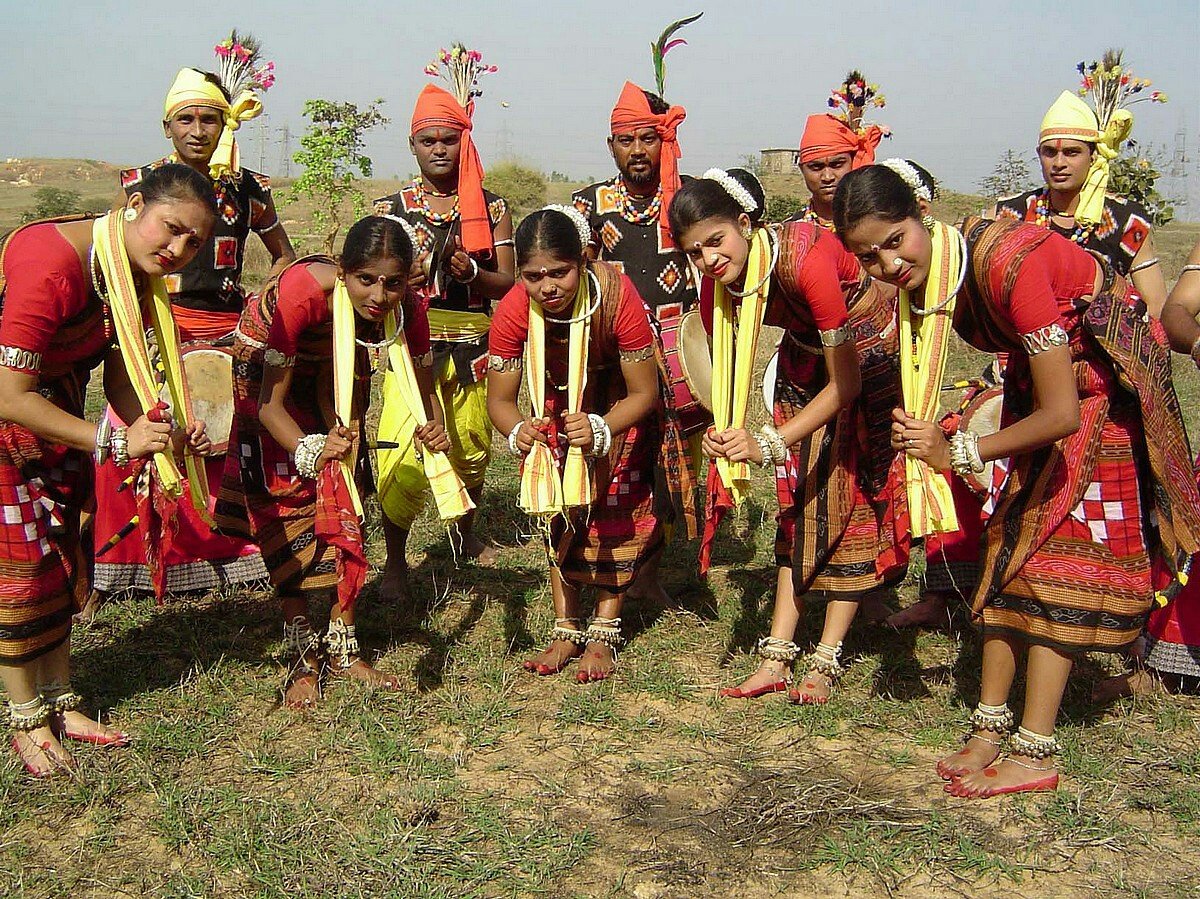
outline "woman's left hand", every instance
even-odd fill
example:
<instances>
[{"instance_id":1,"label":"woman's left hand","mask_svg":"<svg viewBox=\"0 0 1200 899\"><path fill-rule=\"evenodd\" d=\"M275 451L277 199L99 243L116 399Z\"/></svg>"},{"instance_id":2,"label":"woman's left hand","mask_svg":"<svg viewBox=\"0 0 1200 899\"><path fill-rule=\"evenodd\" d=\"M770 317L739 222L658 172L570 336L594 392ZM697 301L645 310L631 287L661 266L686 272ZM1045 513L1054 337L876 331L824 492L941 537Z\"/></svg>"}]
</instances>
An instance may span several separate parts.
<instances>
[{"instance_id":1,"label":"woman's left hand","mask_svg":"<svg viewBox=\"0 0 1200 899\"><path fill-rule=\"evenodd\" d=\"M565 434L570 445L580 447L586 451L593 446L593 433L592 426L587 414L582 412L563 414L563 425Z\"/></svg>"},{"instance_id":2,"label":"woman's left hand","mask_svg":"<svg viewBox=\"0 0 1200 899\"><path fill-rule=\"evenodd\" d=\"M724 444L726 457L733 462L750 462L756 464L761 464L763 460L761 449L754 437L744 428L730 428L723 431L720 435Z\"/></svg>"},{"instance_id":3,"label":"woman's left hand","mask_svg":"<svg viewBox=\"0 0 1200 899\"><path fill-rule=\"evenodd\" d=\"M891 445L894 450L906 452L910 456L923 461L933 469L939 471L950 470L949 444L941 428L938 424L913 417L900 407L893 411L893 423L891 433Z\"/></svg>"},{"instance_id":4,"label":"woman's left hand","mask_svg":"<svg viewBox=\"0 0 1200 899\"><path fill-rule=\"evenodd\" d=\"M183 430L184 439L188 447L197 455L209 455L213 448L212 440L206 432L206 424L202 421L194 421Z\"/></svg>"},{"instance_id":5,"label":"woman's left hand","mask_svg":"<svg viewBox=\"0 0 1200 899\"><path fill-rule=\"evenodd\" d=\"M442 424L436 421L430 421L415 430L415 436L422 447L433 452L442 453L448 452L451 446L449 438Z\"/></svg>"}]
</instances>

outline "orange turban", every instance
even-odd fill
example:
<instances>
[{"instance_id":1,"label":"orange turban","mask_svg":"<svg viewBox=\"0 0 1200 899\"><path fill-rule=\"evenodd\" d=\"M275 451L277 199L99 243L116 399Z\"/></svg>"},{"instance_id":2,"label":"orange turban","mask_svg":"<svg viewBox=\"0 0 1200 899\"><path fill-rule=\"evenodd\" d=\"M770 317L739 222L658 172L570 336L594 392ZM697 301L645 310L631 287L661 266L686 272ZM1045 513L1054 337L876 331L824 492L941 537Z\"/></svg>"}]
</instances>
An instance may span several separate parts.
<instances>
[{"instance_id":1,"label":"orange turban","mask_svg":"<svg viewBox=\"0 0 1200 899\"><path fill-rule=\"evenodd\" d=\"M852 169L857 169L875 163L875 150L884 136L883 130L875 125L868 126L857 133L837 117L829 114L809 115L800 143L800 163L844 153L853 155Z\"/></svg>"},{"instance_id":2,"label":"orange turban","mask_svg":"<svg viewBox=\"0 0 1200 899\"><path fill-rule=\"evenodd\" d=\"M474 102L469 102L465 110L451 93L435 85L427 84L419 95L412 118L411 135L430 127L446 127L462 132L458 162L458 198L462 241L466 252L490 255L494 250L490 220L483 190L484 171L471 137Z\"/></svg>"},{"instance_id":3,"label":"orange turban","mask_svg":"<svg viewBox=\"0 0 1200 899\"><path fill-rule=\"evenodd\" d=\"M611 134L626 133L642 128L653 127L662 141L660 160L660 181L662 188L662 203L659 219L660 238L663 246L673 247L668 218L668 211L672 200L681 185L677 161L681 156L677 140L677 129L687 115L684 107L672 105L664 114L655 114L651 109L644 91L636 85L627 81L610 117Z\"/></svg>"}]
</instances>

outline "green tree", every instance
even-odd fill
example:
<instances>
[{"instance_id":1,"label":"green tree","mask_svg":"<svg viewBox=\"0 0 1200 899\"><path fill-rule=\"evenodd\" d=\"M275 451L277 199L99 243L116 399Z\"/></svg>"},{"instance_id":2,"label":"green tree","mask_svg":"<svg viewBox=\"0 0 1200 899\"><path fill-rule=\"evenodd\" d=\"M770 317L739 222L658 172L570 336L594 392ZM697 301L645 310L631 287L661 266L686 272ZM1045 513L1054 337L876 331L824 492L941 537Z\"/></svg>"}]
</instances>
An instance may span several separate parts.
<instances>
[{"instance_id":1,"label":"green tree","mask_svg":"<svg viewBox=\"0 0 1200 899\"><path fill-rule=\"evenodd\" d=\"M778 195L770 194L767 198L766 220L770 222L783 222L803 209L806 204L806 199L793 195Z\"/></svg>"},{"instance_id":2,"label":"green tree","mask_svg":"<svg viewBox=\"0 0 1200 899\"><path fill-rule=\"evenodd\" d=\"M82 195L77 191L49 186L38 188L34 195L35 205L21 216L21 224L33 221L83 212L91 210L85 210Z\"/></svg>"},{"instance_id":3,"label":"green tree","mask_svg":"<svg viewBox=\"0 0 1200 899\"><path fill-rule=\"evenodd\" d=\"M372 175L372 160L363 153L366 132L390 121L380 110L383 100L378 98L362 110L354 103L316 99L304 102L303 114L312 122L301 140L301 149L294 154L293 160L303 168L303 173L296 179L288 196L290 202L305 196L316 203L313 216L317 228L325 234L324 249L332 254L335 241L343 223L342 215L345 202L350 199L355 217L365 213L367 199L355 182L355 172L364 179Z\"/></svg>"},{"instance_id":4,"label":"green tree","mask_svg":"<svg viewBox=\"0 0 1200 899\"><path fill-rule=\"evenodd\" d=\"M508 203L514 219L518 220L529 213L545 205L548 187L546 178L542 173L514 162L502 162L490 168L485 174L484 185L487 189L504 198Z\"/></svg>"},{"instance_id":5,"label":"green tree","mask_svg":"<svg viewBox=\"0 0 1200 899\"><path fill-rule=\"evenodd\" d=\"M1153 153L1141 154L1132 142L1110 167L1109 192L1140 204L1146 209L1153 225L1158 226L1166 224L1174 218L1174 211L1171 199L1162 195L1155 186L1161 175L1158 161Z\"/></svg>"},{"instance_id":6,"label":"green tree","mask_svg":"<svg viewBox=\"0 0 1200 899\"><path fill-rule=\"evenodd\" d=\"M985 196L994 199L1007 197L1024 192L1036 186L1027 161L1018 151L1008 149L1001 157L991 174L979 182L979 187Z\"/></svg>"}]
</instances>

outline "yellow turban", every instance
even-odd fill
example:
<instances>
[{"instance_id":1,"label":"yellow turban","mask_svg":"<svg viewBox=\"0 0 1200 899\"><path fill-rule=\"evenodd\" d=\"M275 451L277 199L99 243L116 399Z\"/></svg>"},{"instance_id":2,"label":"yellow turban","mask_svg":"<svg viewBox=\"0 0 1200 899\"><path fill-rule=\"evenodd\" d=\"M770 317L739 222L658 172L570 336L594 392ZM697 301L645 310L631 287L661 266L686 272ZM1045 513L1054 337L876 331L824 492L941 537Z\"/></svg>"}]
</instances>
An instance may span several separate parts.
<instances>
[{"instance_id":1,"label":"yellow turban","mask_svg":"<svg viewBox=\"0 0 1200 899\"><path fill-rule=\"evenodd\" d=\"M1094 110L1075 93L1064 90L1044 116L1038 142L1059 139L1072 139L1094 144L1096 148L1084 185L1081 190L1075 216L1077 222L1083 225L1095 225L1101 221L1109 179L1111 161L1117 158L1121 144L1131 133L1133 122L1131 114L1125 109L1117 109L1102 130Z\"/></svg>"},{"instance_id":2,"label":"yellow turban","mask_svg":"<svg viewBox=\"0 0 1200 899\"><path fill-rule=\"evenodd\" d=\"M209 162L210 176L215 180L227 174L235 174L240 171L238 148L233 134L243 122L257 117L263 111L261 103L254 92L247 90L238 95L231 105L218 85L206 77L204 73L192 68L183 68L177 75L167 95L164 107L164 119L168 121L181 109L191 106L200 106L220 110L224 115L224 127L217 146Z\"/></svg>"}]
</instances>

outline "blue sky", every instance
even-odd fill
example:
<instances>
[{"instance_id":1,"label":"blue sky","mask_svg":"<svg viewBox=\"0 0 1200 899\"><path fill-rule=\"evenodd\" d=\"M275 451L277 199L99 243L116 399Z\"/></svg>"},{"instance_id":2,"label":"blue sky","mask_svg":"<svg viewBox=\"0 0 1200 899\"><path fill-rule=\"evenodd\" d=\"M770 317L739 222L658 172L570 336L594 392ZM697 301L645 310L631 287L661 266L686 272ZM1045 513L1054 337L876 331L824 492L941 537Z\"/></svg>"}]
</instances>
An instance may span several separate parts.
<instances>
[{"instance_id":1,"label":"blue sky","mask_svg":"<svg viewBox=\"0 0 1200 899\"><path fill-rule=\"evenodd\" d=\"M680 134L685 172L732 164L764 147L795 146L807 114L822 111L829 90L853 66L881 85L889 103L877 117L895 131L881 152L920 160L951 187L970 189L1009 147L1032 153L1042 112L1062 89L1077 87L1075 64L1121 45L1135 71L1169 94L1170 104L1135 106L1135 136L1150 144L1171 144L1185 121L1193 154L1200 148L1200 0L1161 2L1014 2L814 3L809 0L724 2L530 2L380 3L208 2L188 5L144 2L0 2L6 44L0 60L0 156L79 156L129 164L148 160L167 148L158 125L164 92L180 65L212 66L211 47L233 26L256 33L277 66L278 83L267 96L264 127L251 122L241 133L246 161L257 165L260 135L267 135L267 169L278 171L283 126L299 136L303 100L316 97L364 103L380 96L394 124L372 136L369 147L380 175L406 174L413 168L405 138L414 97L428 79L421 70L437 49L457 39L479 48L501 71L487 78L475 123L485 166L507 144L513 153L544 169L601 177L612 167L604 144L609 111L625 78L652 85L649 43L669 20L706 8L704 17L685 31L689 44L668 56L667 95L689 110Z\"/></svg>"}]
</instances>

